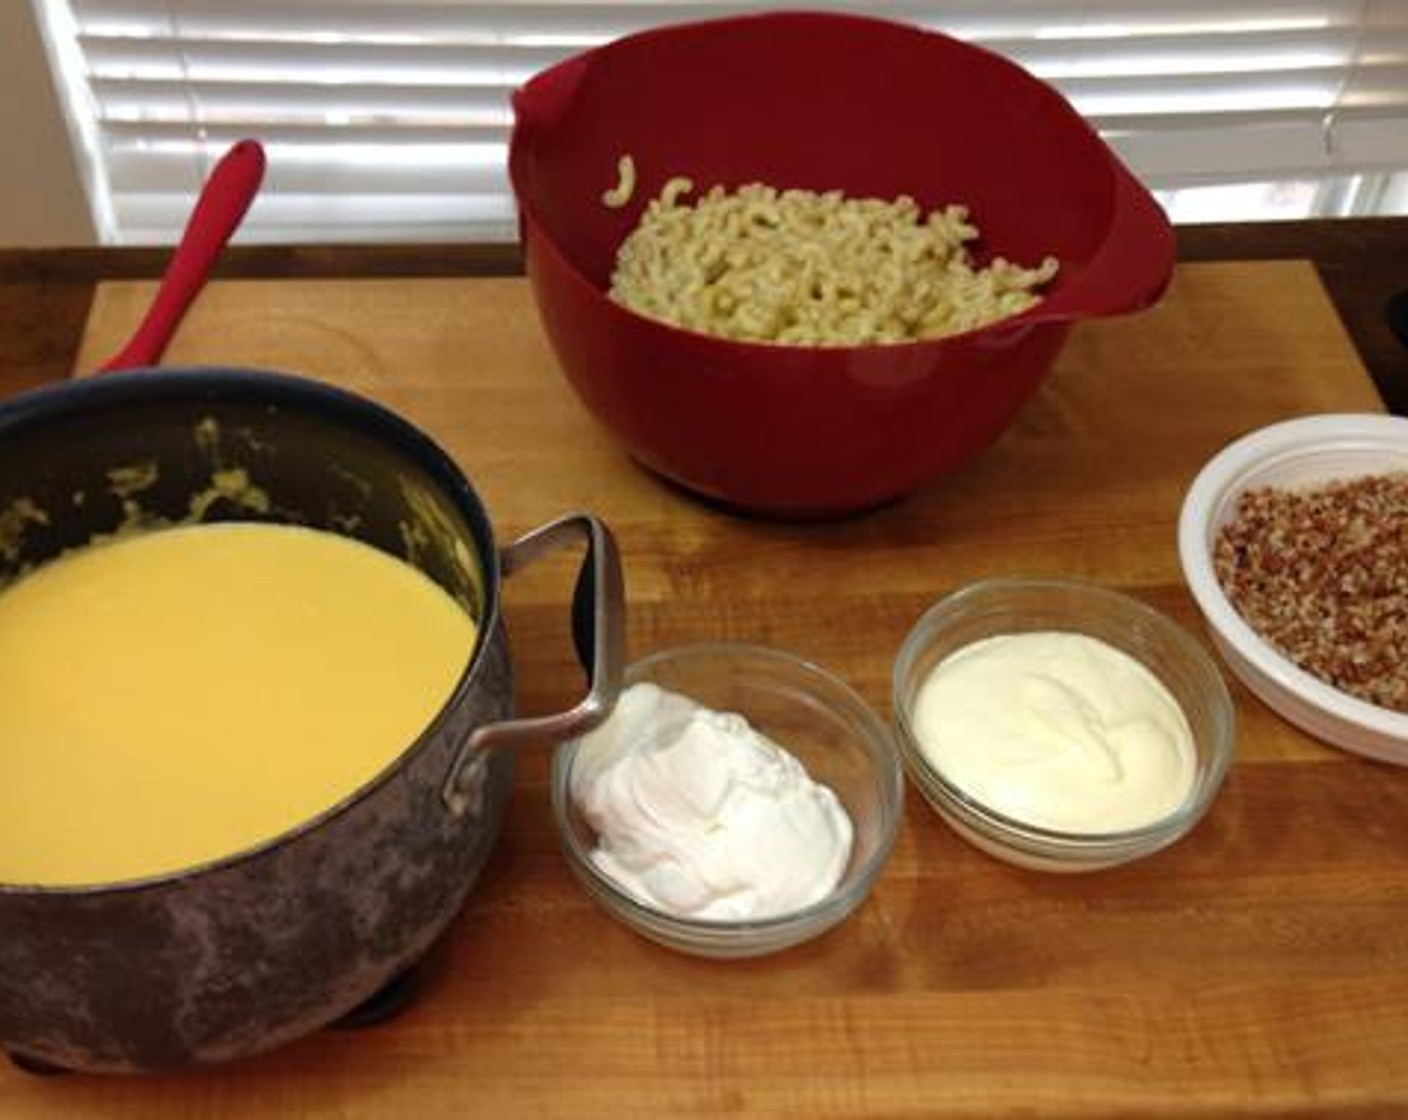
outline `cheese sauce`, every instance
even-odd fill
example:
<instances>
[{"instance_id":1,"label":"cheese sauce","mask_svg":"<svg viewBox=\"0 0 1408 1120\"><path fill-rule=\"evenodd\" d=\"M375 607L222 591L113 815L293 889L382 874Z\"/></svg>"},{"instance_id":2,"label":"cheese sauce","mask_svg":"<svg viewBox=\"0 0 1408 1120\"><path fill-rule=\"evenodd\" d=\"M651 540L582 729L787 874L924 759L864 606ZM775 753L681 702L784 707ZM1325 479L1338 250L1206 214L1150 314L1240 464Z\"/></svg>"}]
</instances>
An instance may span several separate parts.
<instances>
[{"instance_id":1,"label":"cheese sauce","mask_svg":"<svg viewBox=\"0 0 1408 1120\"><path fill-rule=\"evenodd\" d=\"M305 528L258 523L225 523L163 530L71 552L0 592L0 882L61 886L111 882L165 873L235 853L312 818L365 784L408 747L448 700L474 649L475 623L452 597L417 569L356 540Z\"/></svg>"}]
</instances>

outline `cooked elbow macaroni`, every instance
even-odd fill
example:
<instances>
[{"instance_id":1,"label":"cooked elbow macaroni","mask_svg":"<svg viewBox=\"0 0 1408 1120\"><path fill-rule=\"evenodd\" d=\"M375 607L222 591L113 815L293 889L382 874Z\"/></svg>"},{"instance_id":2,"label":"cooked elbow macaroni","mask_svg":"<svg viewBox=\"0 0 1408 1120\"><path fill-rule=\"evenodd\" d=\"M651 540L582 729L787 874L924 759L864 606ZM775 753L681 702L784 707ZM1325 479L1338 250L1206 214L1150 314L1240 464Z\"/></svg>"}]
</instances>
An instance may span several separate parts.
<instances>
[{"instance_id":1,"label":"cooked elbow macaroni","mask_svg":"<svg viewBox=\"0 0 1408 1120\"><path fill-rule=\"evenodd\" d=\"M691 205L679 200L694 189L690 179L672 178L647 207L637 227L620 246L609 296L632 310L681 327L740 340L809 345L858 345L938 337L970 330L1026 310L1041 299L1035 290L1052 279L1059 266L1054 256L1029 269L996 257L986 268L974 269L966 244L979 236L964 206L954 204L925 216L908 195L891 201L748 184L731 193L716 185Z\"/></svg>"},{"instance_id":2,"label":"cooked elbow macaroni","mask_svg":"<svg viewBox=\"0 0 1408 1120\"><path fill-rule=\"evenodd\" d=\"M617 161L618 181L616 185L603 193L601 202L610 209L619 209L628 204L634 193L636 181L636 171L633 158L629 155L624 155Z\"/></svg>"}]
</instances>

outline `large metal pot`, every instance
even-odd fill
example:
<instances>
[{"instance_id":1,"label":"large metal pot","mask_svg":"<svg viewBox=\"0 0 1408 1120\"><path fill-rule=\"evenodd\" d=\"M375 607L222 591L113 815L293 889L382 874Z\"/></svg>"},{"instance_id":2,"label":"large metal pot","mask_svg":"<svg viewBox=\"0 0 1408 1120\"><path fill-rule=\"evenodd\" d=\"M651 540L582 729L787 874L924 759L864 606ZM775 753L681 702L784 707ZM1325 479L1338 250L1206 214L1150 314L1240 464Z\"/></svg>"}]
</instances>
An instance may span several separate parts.
<instances>
[{"instance_id":1,"label":"large metal pot","mask_svg":"<svg viewBox=\"0 0 1408 1120\"><path fill-rule=\"evenodd\" d=\"M490 854L513 777L512 744L525 736L576 734L604 718L618 689L622 622L620 565L608 530L587 515L565 518L500 551L479 498L455 463L417 428L366 400L312 381L240 370L147 370L44 389L0 405L0 584L33 565L113 531L198 520L292 521L353 536L410 561L454 595L479 622L478 645L454 693L431 726L373 781L339 804L272 841L213 863L142 881L74 889L0 883L0 1044L13 1055L71 1069L133 1071L241 1057L305 1034L347 1013L412 964L451 920ZM567 714L513 721L511 660L499 603L501 577L545 550L584 538L588 551L574 611L579 649L589 646L590 693Z\"/></svg>"}]
</instances>

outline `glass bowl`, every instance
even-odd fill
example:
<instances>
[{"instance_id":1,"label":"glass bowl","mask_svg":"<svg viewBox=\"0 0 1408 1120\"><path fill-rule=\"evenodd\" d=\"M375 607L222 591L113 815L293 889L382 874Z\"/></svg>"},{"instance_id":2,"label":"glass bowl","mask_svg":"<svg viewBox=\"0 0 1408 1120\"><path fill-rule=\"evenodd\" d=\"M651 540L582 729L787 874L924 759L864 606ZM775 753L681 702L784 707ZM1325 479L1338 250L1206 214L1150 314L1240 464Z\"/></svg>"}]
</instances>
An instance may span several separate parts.
<instances>
[{"instance_id":1,"label":"glass bowl","mask_svg":"<svg viewBox=\"0 0 1408 1120\"><path fill-rule=\"evenodd\" d=\"M571 780L580 740L563 742L554 755L551 780L552 804L568 864L591 896L620 921L651 940L685 953L714 958L743 958L772 953L816 937L842 921L864 900L890 854L902 813L903 772L887 726L852 689L830 673L785 652L737 643L708 643L656 653L626 668L624 685L649 682L716 710L742 713L756 729L797 757L813 780L831 787L850 817L855 834L848 864L831 894L812 905L774 917L745 920L707 920L676 916L637 898L596 866L591 857L597 836L572 799Z\"/></svg>"},{"instance_id":2,"label":"glass bowl","mask_svg":"<svg viewBox=\"0 0 1408 1120\"><path fill-rule=\"evenodd\" d=\"M1036 580L993 580L970 585L945 598L923 615L903 643L894 668L893 701L900 749L907 770L931 806L960 835L993 856L1030 869L1061 872L1092 871L1151 855L1185 835L1208 810L1235 752L1235 717L1229 693L1211 658L1190 635L1162 615L1131 597L1100 588L1073 582ZM1193 733L1196 762L1193 782L1183 802L1172 813L1142 827L1106 832L1063 832L1013 819L988 806L950 780L922 751L912 724L917 694L930 671L951 652L995 635L1045 630L1074 632L1100 639L1138 660L1166 686L1181 707Z\"/></svg>"}]
</instances>

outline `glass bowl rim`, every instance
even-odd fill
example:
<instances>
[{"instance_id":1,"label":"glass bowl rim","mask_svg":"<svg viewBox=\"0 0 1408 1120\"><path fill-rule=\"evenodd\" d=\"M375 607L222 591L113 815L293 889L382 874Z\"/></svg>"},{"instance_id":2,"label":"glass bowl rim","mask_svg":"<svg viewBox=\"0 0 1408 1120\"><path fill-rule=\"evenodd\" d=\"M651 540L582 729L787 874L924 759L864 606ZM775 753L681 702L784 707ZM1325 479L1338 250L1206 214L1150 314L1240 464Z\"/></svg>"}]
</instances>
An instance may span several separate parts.
<instances>
[{"instance_id":1,"label":"glass bowl rim","mask_svg":"<svg viewBox=\"0 0 1408 1120\"><path fill-rule=\"evenodd\" d=\"M919 786L993 838L1045 856L1055 852L1083 857L1163 846L1192 828L1214 799L1234 758L1236 734L1235 708L1225 681L1209 653L1178 623L1136 597L1090 582L1061 578L992 577L962 585L927 608L907 634L896 657L892 677L892 704L902 757ZM936 622L971 601L1016 592L1065 595L1101 603L1150 627L1209 683L1215 728L1206 769L1195 779L1182 803L1171 813L1136 828L1095 832L1077 832L1040 826L999 812L952 783L922 752L911 723L903 685L907 670L929 643ZM1121 645L1116 647L1149 668L1143 658ZM1072 626L1073 632L1088 633L1083 627Z\"/></svg>"}]
</instances>

